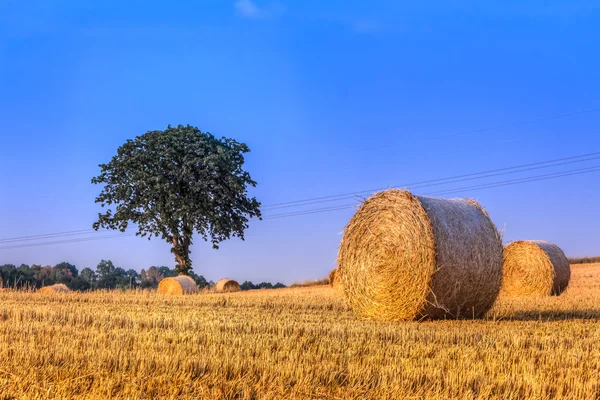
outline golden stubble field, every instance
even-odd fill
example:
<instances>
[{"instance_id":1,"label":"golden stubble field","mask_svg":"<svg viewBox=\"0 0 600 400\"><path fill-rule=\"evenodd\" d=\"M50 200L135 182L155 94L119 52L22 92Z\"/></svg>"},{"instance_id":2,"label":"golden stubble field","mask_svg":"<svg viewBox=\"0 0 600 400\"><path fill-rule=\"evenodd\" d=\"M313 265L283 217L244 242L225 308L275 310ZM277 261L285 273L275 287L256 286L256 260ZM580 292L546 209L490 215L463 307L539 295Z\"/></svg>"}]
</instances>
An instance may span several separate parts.
<instances>
[{"instance_id":1,"label":"golden stubble field","mask_svg":"<svg viewBox=\"0 0 600 400\"><path fill-rule=\"evenodd\" d=\"M154 293L116 292L52 295L22 292L0 292L0 399L72 398L165 399L417 399L425 398L498 399L600 398L600 264L573 265L571 286L561 297L529 299L500 299L484 320L393 323L379 323L358 319L329 287L270 290L228 294L205 294L183 297L164 297Z\"/></svg>"}]
</instances>

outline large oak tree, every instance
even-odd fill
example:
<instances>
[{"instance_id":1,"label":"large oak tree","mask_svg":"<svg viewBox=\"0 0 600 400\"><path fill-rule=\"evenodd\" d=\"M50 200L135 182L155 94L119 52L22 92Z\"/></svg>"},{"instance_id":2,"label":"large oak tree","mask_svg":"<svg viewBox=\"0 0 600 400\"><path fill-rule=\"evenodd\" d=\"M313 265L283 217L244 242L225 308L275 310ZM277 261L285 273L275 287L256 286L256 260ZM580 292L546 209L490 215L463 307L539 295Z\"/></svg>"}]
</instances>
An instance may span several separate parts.
<instances>
[{"instance_id":1,"label":"large oak tree","mask_svg":"<svg viewBox=\"0 0 600 400\"><path fill-rule=\"evenodd\" d=\"M160 237L170 244L177 263L177 269L180 274L188 274L191 268L190 250L195 232L218 249L218 243L233 236L243 239L250 218L260 217L260 203L247 192L249 186L255 187L256 183L244 168L244 154L250 151L247 145L225 137L219 139L190 125L173 127L169 126L163 131L151 131L123 144L109 163L100 165L101 173L92 179L92 183L105 185L95 201L108 209L98 215L98 221L92 226L97 230L101 228L116 229L124 232L131 222L137 226L136 235L144 237Z\"/></svg>"}]
</instances>

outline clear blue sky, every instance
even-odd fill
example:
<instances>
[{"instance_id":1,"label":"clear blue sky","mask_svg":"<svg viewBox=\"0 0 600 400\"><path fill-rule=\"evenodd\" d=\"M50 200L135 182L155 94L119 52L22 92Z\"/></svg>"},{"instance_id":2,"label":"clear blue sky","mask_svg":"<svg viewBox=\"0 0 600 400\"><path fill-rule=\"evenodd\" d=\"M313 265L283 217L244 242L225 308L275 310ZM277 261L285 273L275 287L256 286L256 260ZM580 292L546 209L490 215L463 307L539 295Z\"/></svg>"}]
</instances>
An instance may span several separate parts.
<instances>
[{"instance_id":1,"label":"clear blue sky","mask_svg":"<svg viewBox=\"0 0 600 400\"><path fill-rule=\"evenodd\" d=\"M99 208L93 201L100 188L91 185L90 179L126 139L172 124L190 124L219 136L229 136L250 144L247 167L259 184L253 194L265 204L389 186L600 151L600 110L551 119L547 117L600 107L600 9L595 1L527 1L479 2L455 0L424 4L417 2L215 0L211 1L2 1L0 7L0 239L90 228ZM341 233L354 210L342 210L252 223L245 242L232 239L216 251L198 240L193 250L194 271L214 280L226 276L241 280L290 282L325 276L334 265ZM600 254L599 172L550 180L483 190L469 190L451 195L476 198L487 208L496 224L505 230L505 239L545 239L557 243L571 256ZM0 262L53 264L67 259L81 268L96 265L103 257L126 269L175 264L166 243L131 237L0 251ZM600 165L600 159L579 164L427 189L416 193ZM277 211L282 212L349 204L347 200Z\"/></svg>"}]
</instances>

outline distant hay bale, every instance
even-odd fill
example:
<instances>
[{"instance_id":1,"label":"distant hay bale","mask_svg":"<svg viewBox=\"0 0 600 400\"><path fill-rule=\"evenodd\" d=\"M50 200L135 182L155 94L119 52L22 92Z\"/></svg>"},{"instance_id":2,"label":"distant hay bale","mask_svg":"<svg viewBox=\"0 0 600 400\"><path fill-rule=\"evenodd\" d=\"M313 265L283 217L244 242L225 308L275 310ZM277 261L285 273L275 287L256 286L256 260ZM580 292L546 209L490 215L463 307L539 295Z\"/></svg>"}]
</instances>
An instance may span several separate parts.
<instances>
[{"instance_id":1,"label":"distant hay bale","mask_svg":"<svg viewBox=\"0 0 600 400\"><path fill-rule=\"evenodd\" d=\"M159 282L158 289L158 293L162 294L177 295L195 294L198 290L197 286L195 282L190 276L180 275L176 277L171 277L165 278Z\"/></svg>"},{"instance_id":2,"label":"distant hay bale","mask_svg":"<svg viewBox=\"0 0 600 400\"><path fill-rule=\"evenodd\" d=\"M461 199L440 199L413 195L407 190L388 190L376 194L365 201L347 225L339 248L337 272L346 298L355 312L363 317L380 320L404 320L456 318L473 318L481 316L491 308L500 290L502 275L502 244L500 234L484 209L473 200Z\"/></svg>"},{"instance_id":3,"label":"distant hay bale","mask_svg":"<svg viewBox=\"0 0 600 400\"><path fill-rule=\"evenodd\" d=\"M337 272L337 268L335 268L329 273L328 278L329 285L333 288L337 290L341 290L342 284L341 286L341 281Z\"/></svg>"},{"instance_id":4,"label":"distant hay bale","mask_svg":"<svg viewBox=\"0 0 600 400\"><path fill-rule=\"evenodd\" d=\"M516 241L507 245L504 250L504 274L501 295L506 296L526 296L539 295L544 296L559 295L567 288L570 278L570 265L568 259L560 248L554 244L544 241Z\"/></svg>"},{"instance_id":5,"label":"distant hay bale","mask_svg":"<svg viewBox=\"0 0 600 400\"><path fill-rule=\"evenodd\" d=\"M331 270L328 276L328 281L330 286L333 286L336 278L336 270L338 269L334 269L332 270Z\"/></svg>"},{"instance_id":6,"label":"distant hay bale","mask_svg":"<svg viewBox=\"0 0 600 400\"><path fill-rule=\"evenodd\" d=\"M229 279L227 278L223 278L216 283L215 287L215 291L220 293L225 292L236 292L241 290L239 283L234 280Z\"/></svg>"},{"instance_id":7,"label":"distant hay bale","mask_svg":"<svg viewBox=\"0 0 600 400\"><path fill-rule=\"evenodd\" d=\"M43 294L54 293L67 293L72 291L65 285L63 284L53 284L55 285L45 286L43 287L38 290L39 293L45 293Z\"/></svg>"}]
</instances>

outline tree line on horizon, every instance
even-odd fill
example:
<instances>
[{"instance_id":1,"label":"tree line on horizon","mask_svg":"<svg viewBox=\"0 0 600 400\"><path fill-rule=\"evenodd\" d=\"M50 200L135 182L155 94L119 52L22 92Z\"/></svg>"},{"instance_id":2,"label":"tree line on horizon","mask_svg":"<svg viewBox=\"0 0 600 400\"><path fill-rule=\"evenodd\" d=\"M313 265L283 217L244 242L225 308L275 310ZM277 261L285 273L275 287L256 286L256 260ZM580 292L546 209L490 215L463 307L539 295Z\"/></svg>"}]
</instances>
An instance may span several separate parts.
<instances>
[{"instance_id":1,"label":"tree line on horizon","mask_svg":"<svg viewBox=\"0 0 600 400\"><path fill-rule=\"evenodd\" d=\"M72 290L79 291L85 291L103 289L155 289L163 278L178 276L177 269L164 266L153 266L147 269L142 269L139 273L132 269L126 270L120 267L116 267L111 260L101 260L95 270L86 267L79 271L75 265L67 262L62 262L53 266L36 264L32 265L22 264L18 267L13 264L0 265L0 287L4 287L20 289L38 289L44 286L62 283ZM282 288L286 286L278 282L274 284L266 281L256 285L251 282L247 281L240 285L242 290L247 290L267 288ZM216 283L207 280L201 275L196 274L190 270L189 275L196 283L200 289L213 287Z\"/></svg>"},{"instance_id":2,"label":"tree line on horizon","mask_svg":"<svg viewBox=\"0 0 600 400\"><path fill-rule=\"evenodd\" d=\"M596 263L600 263L600 256L596 256L598 257L589 257L569 258L570 265L571 264L583 264Z\"/></svg>"}]
</instances>

